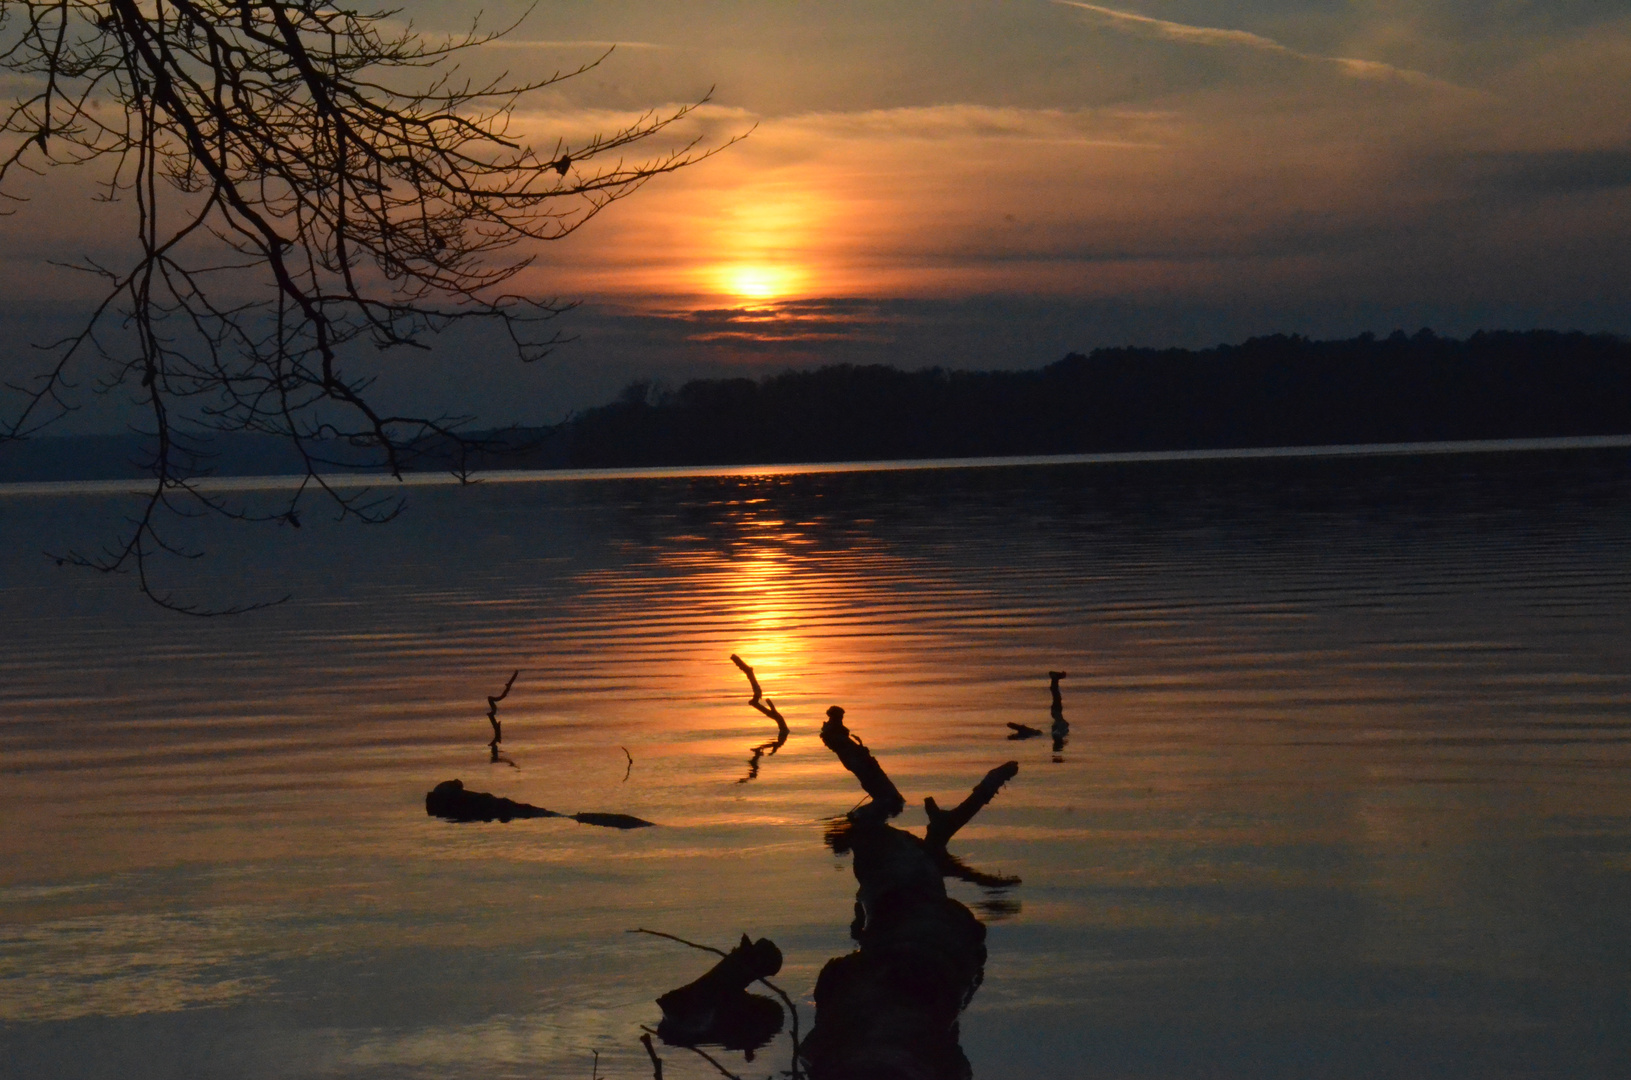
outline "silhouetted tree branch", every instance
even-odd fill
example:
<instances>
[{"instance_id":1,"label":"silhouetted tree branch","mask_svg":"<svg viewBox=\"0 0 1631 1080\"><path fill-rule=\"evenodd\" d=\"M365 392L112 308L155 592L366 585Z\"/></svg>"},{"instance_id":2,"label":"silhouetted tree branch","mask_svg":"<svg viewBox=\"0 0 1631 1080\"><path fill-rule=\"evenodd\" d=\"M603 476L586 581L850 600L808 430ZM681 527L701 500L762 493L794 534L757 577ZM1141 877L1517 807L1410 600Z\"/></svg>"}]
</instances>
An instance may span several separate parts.
<instances>
[{"instance_id":1,"label":"silhouetted tree branch","mask_svg":"<svg viewBox=\"0 0 1631 1080\"><path fill-rule=\"evenodd\" d=\"M821 740L839 759L846 769L854 775L871 802L850 815L853 819L859 815L882 821L895 817L904 809L904 798L862 741L848 730L843 721L844 710L836 705L829 708L826 721L820 731Z\"/></svg>"},{"instance_id":2,"label":"silhouetted tree branch","mask_svg":"<svg viewBox=\"0 0 1631 1080\"><path fill-rule=\"evenodd\" d=\"M843 725L843 709L833 706L821 737L872 799L848 814L841 827L827 833L835 851L852 850L857 892L852 934L859 949L829 961L822 969L814 993L818 1015L800 1051L813 1080L847 1080L856 1076L965 1080L972 1074L958 1041L958 1017L984 979L985 928L967 907L946 895L945 875L982 877L946 855L945 842L993 798L999 788L1019 770L1013 761L993 769L956 808L943 812L931 797L924 801L930 824L924 840L886 822L905 805L896 787L866 747ZM989 879L1002 885L1016 884L1018 879Z\"/></svg>"},{"instance_id":3,"label":"silhouetted tree branch","mask_svg":"<svg viewBox=\"0 0 1631 1080\"><path fill-rule=\"evenodd\" d=\"M761 758L767 754L773 756L785 743L790 733L790 728L771 700L764 697L753 668L747 664L736 654L731 654L730 659L748 678L753 695L748 704L778 724L777 738L752 747L748 775L737 783L745 783L757 777Z\"/></svg>"},{"instance_id":4,"label":"silhouetted tree branch","mask_svg":"<svg viewBox=\"0 0 1631 1080\"><path fill-rule=\"evenodd\" d=\"M487 699L489 706L487 715L493 731L493 737L489 746L495 748L502 740L502 728L497 716L498 704L507 697L520 672L518 668L512 674L500 694L495 696L489 695Z\"/></svg>"},{"instance_id":5,"label":"silhouetted tree branch","mask_svg":"<svg viewBox=\"0 0 1631 1080\"><path fill-rule=\"evenodd\" d=\"M975 814L992 800L1003 785L1017 774L1019 767L1017 762L1010 761L989 771L964 800L951 810L941 810L933 797L925 797L924 804L928 819L924 844L932 851L944 851L950 838L972 819Z\"/></svg>"},{"instance_id":6,"label":"silhouetted tree branch","mask_svg":"<svg viewBox=\"0 0 1631 1080\"><path fill-rule=\"evenodd\" d=\"M396 513L396 501L334 488L322 476L334 446L350 447L399 478L428 440L466 452L482 444L460 433L466 418L386 409L356 365L361 352L425 349L436 334L458 325L484 323L498 328L521 361L536 360L561 340L549 322L570 305L514 295L505 288L533 262L533 242L560 239L650 179L715 152L686 137L637 160L624 155L673 130L696 106L647 113L613 132L539 149L517 127L513 114L522 97L590 70L603 60L528 80L474 80L460 72L458 59L502 34L478 27L446 39L421 35L392 11L301 0L0 0L0 66L16 96L0 114L0 198L18 205L17 174L91 163L105 199L129 204L134 254L119 265L78 264L100 290L80 328L52 345L52 359L34 380L9 387L21 402L0 423L0 441L25 437L72 408L69 371L80 362L93 365L103 390L127 389L141 402L152 441L152 488L119 542L95 554L65 553L65 561L109 572L135 567L143 592L178 611L212 613L176 601L150 581L148 562L160 553L196 556L165 538L160 518L193 507L239 519L297 522L301 502L319 492L345 517L382 522ZM212 431L282 436L298 450L307 479L277 510L253 513L199 488L196 464Z\"/></svg>"}]
</instances>

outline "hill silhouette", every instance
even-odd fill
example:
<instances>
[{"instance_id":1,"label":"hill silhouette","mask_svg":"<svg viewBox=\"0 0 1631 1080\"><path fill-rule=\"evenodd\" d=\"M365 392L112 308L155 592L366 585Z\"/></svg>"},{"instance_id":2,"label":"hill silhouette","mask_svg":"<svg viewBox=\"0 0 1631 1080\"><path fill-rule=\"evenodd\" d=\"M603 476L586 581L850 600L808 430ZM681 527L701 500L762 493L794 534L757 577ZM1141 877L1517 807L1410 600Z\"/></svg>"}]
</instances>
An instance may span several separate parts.
<instances>
[{"instance_id":1,"label":"hill silhouette","mask_svg":"<svg viewBox=\"0 0 1631 1080\"><path fill-rule=\"evenodd\" d=\"M1276 334L1204 350L1104 348L1029 371L902 370L842 365L765 377L697 380L671 390L634 383L613 403L585 411L551 433L538 450L556 463L578 466L716 464L1232 448L1624 434L1631 431L1631 343L1615 336L1552 332L1479 332L1464 341L1422 332L1329 342Z\"/></svg>"},{"instance_id":2,"label":"hill silhouette","mask_svg":"<svg viewBox=\"0 0 1631 1080\"><path fill-rule=\"evenodd\" d=\"M610 403L583 411L560 425L475 433L489 448L461 454L445 442L425 441L409 462L418 471L752 464L1327 445L1631 434L1631 341L1613 335L1555 331L1479 332L1462 341L1423 331L1327 342L1279 334L1203 350L1103 348L1029 371L900 370L882 366L838 365L753 378L692 380L675 389L636 381ZM140 476L151 452L140 435L22 441L0 448L0 481ZM261 436L220 437L196 458L198 471L248 475L300 471L300 460L282 440ZM342 443L311 445L337 471L378 471L377 454Z\"/></svg>"}]
</instances>

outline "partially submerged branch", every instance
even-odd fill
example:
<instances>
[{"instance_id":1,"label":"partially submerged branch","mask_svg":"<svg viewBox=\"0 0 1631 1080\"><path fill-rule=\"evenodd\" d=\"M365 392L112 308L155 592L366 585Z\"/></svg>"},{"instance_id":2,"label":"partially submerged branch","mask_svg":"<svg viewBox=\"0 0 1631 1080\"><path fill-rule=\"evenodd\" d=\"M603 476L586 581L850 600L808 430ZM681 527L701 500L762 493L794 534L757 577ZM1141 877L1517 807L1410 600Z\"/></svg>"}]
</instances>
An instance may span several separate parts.
<instances>
[{"instance_id":1,"label":"partially submerged branch","mask_svg":"<svg viewBox=\"0 0 1631 1080\"><path fill-rule=\"evenodd\" d=\"M489 695L487 699L489 707L487 714L494 734L489 746L495 748L502 742L502 729L501 724L497 717L498 704L507 697L519 674L519 669L513 672L500 694L495 696Z\"/></svg>"},{"instance_id":2,"label":"partially submerged branch","mask_svg":"<svg viewBox=\"0 0 1631 1080\"><path fill-rule=\"evenodd\" d=\"M752 747L748 774L737 783L745 783L757 777L761 760L767 754L772 756L784 745L790 734L790 729L785 719L771 700L765 697L753 669L739 655L732 653L730 659L747 677L753 694L748 704L767 717L775 721L778 726L778 736L774 739Z\"/></svg>"},{"instance_id":3,"label":"partially submerged branch","mask_svg":"<svg viewBox=\"0 0 1631 1080\"><path fill-rule=\"evenodd\" d=\"M426 814L456 822L495 821L507 823L513 819L544 818L570 818L578 823L618 829L632 829L652 826L656 824L627 814L590 812L570 814L554 811L486 793L467 790L459 779L440 782L425 797Z\"/></svg>"},{"instance_id":4,"label":"partially submerged branch","mask_svg":"<svg viewBox=\"0 0 1631 1080\"><path fill-rule=\"evenodd\" d=\"M1051 731L1054 753L1057 754L1063 751L1070 731L1070 725L1064 716L1062 694L1059 682L1068 675L1063 671L1049 671L1052 702L1051 707L1052 726Z\"/></svg>"},{"instance_id":5,"label":"partially submerged branch","mask_svg":"<svg viewBox=\"0 0 1631 1080\"><path fill-rule=\"evenodd\" d=\"M640 1039L650 1059L653 1069L654 1080L663 1080L663 1074L662 1059L658 1057L654 1049L650 1033L643 1033Z\"/></svg>"},{"instance_id":6,"label":"partially submerged branch","mask_svg":"<svg viewBox=\"0 0 1631 1080\"><path fill-rule=\"evenodd\" d=\"M781 1012L777 1009L774 1017L764 1006L747 999L747 985L755 981L781 999L793 1021L793 1067L787 1071L790 1078L799 1080L799 1011L792 998L769 978L781 970L781 951L767 937L751 942L746 934L731 953L660 931L637 927L627 933L648 933L722 958L702 977L656 999L664 1017L656 1032L668 1044L696 1049L695 1042L718 1042L719 1046L747 1051L747 1060L754 1060L754 1051L781 1030ZM708 1061L723 1072L723 1067L709 1057Z\"/></svg>"},{"instance_id":7,"label":"partially submerged branch","mask_svg":"<svg viewBox=\"0 0 1631 1080\"><path fill-rule=\"evenodd\" d=\"M933 797L925 797L924 804L929 819L924 841L926 846L933 851L944 851L950 838L972 819L976 813L991 801L1003 785L1017 774L1019 767L1018 762L1010 761L989 771L964 800L951 810L942 810Z\"/></svg>"},{"instance_id":8,"label":"partially submerged branch","mask_svg":"<svg viewBox=\"0 0 1631 1080\"><path fill-rule=\"evenodd\" d=\"M717 1043L729 1049L756 1050L782 1029L781 1006L769 999L746 993L747 986L777 973L782 965L782 953L768 938L751 941L745 933L738 946L697 979L656 999L664 1017L657 1033L669 1044Z\"/></svg>"},{"instance_id":9,"label":"partially submerged branch","mask_svg":"<svg viewBox=\"0 0 1631 1080\"><path fill-rule=\"evenodd\" d=\"M993 769L955 809L943 811L928 797L929 831L925 840L885 823L905 802L876 759L843 724L843 710L834 706L822 731L823 740L873 800L847 815L847 827L828 834L835 848L852 850L858 887L853 934L859 950L825 964L815 989L817 1020L801 1051L813 1080L849 1080L860 1077L900 1080L967 1080L972 1070L958 1043L958 1017L984 978L985 928L967 907L945 894L944 875L981 878L945 853L945 845L1019 770L1013 761ZM989 879L1000 886L1018 883L1011 879Z\"/></svg>"},{"instance_id":10,"label":"partially submerged branch","mask_svg":"<svg viewBox=\"0 0 1631 1080\"><path fill-rule=\"evenodd\" d=\"M821 740L856 778L863 790L871 799L870 803L851 814L852 819L862 812L880 822L897 816L904 808L904 798L862 741L851 733L843 722L844 710L836 705L829 708L826 721L820 731Z\"/></svg>"}]
</instances>

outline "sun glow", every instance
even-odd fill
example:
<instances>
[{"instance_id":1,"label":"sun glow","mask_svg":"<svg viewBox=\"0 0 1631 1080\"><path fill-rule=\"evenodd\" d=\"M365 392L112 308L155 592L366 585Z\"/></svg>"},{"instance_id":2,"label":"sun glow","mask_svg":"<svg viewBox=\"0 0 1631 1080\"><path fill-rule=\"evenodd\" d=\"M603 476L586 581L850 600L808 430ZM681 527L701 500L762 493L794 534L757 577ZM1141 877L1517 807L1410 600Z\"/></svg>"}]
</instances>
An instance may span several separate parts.
<instances>
[{"instance_id":1,"label":"sun glow","mask_svg":"<svg viewBox=\"0 0 1631 1080\"><path fill-rule=\"evenodd\" d=\"M742 264L720 268L719 277L723 290L742 299L754 301L771 301L787 296L796 288L802 275L790 267L759 264Z\"/></svg>"}]
</instances>

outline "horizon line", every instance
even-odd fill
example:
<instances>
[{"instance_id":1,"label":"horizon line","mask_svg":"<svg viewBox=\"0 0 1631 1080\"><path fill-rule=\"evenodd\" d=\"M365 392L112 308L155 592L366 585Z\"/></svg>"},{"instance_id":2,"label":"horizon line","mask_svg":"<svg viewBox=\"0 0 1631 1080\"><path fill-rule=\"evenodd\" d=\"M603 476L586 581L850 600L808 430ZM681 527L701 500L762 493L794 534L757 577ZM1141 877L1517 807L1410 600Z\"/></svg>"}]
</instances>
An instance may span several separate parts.
<instances>
[{"instance_id":1,"label":"horizon line","mask_svg":"<svg viewBox=\"0 0 1631 1080\"><path fill-rule=\"evenodd\" d=\"M521 469L471 473L466 481L449 472L409 473L397 478L378 473L321 474L327 486L352 489L384 486L435 487L485 483L550 483L606 480L741 477L1075 465L1102 465L1232 460L1449 455L1631 448L1630 434L1613 435L1211 449L823 462L658 466L531 470ZM0 497L100 494L147 494L151 489L151 478L73 481L24 481L0 483ZM295 489L309 481L303 474L200 477L190 483L200 491L274 491Z\"/></svg>"}]
</instances>

